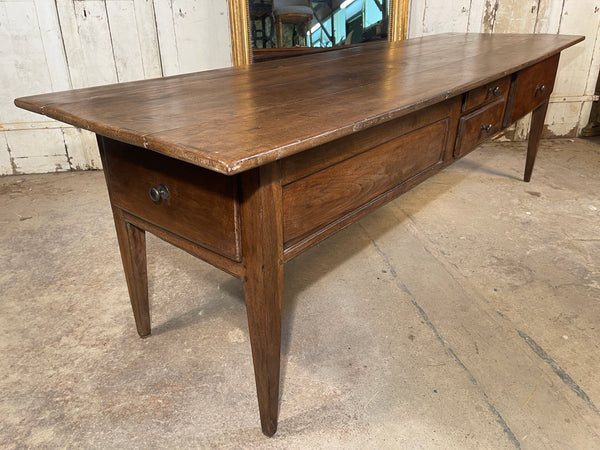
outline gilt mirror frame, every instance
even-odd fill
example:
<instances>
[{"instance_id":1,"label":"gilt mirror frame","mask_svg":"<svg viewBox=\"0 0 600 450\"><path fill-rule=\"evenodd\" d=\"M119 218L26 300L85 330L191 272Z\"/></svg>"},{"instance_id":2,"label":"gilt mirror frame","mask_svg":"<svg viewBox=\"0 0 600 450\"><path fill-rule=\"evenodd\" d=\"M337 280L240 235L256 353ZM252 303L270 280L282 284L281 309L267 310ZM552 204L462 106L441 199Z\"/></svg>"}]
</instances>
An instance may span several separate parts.
<instances>
[{"instance_id":1,"label":"gilt mirror frame","mask_svg":"<svg viewBox=\"0 0 600 450\"><path fill-rule=\"evenodd\" d=\"M250 42L250 34L249 11L248 0L229 0L229 9L233 66L240 66L247 65L252 63L252 50ZM408 8L409 0L388 0L389 8L389 20L388 41L395 42L406 39L407 27Z\"/></svg>"}]
</instances>

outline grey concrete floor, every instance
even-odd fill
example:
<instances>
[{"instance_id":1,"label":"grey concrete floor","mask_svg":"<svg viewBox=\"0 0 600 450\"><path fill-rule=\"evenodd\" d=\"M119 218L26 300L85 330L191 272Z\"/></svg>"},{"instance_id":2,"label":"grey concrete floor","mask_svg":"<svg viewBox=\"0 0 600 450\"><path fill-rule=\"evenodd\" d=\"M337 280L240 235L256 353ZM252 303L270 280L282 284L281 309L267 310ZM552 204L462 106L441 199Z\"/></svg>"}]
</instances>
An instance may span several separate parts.
<instances>
[{"instance_id":1,"label":"grey concrete floor","mask_svg":"<svg viewBox=\"0 0 600 450\"><path fill-rule=\"evenodd\" d=\"M241 282L149 235L148 248L153 335L142 341L135 332L102 172L86 172L0 178L0 374L0 447L167 448L202 447L247 448L600 448L600 144L582 140L543 141L531 184L521 181L525 144L490 143L403 196L287 264L285 277L281 390L279 431L269 440L260 431Z\"/></svg>"}]
</instances>

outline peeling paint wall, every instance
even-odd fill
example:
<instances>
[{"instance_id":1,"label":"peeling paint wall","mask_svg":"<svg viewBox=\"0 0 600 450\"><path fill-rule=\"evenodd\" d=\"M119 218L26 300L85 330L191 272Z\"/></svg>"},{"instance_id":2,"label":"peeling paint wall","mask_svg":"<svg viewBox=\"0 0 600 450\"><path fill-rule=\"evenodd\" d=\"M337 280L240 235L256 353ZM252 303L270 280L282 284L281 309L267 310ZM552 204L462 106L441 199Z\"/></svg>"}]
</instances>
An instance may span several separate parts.
<instances>
[{"instance_id":1,"label":"peeling paint wall","mask_svg":"<svg viewBox=\"0 0 600 450\"><path fill-rule=\"evenodd\" d=\"M232 65L227 0L0 0L0 138L0 175L101 168L94 136L89 133L16 108L12 99L20 96L211 69ZM564 52L559 67L559 73L546 120L546 136L575 136L587 124L600 62L600 45L598 38L600 19L600 0L411 0L409 15L409 37L453 31L503 33L507 32L585 34L586 41ZM519 139L526 138L530 118L524 118L513 127L510 136Z\"/></svg>"},{"instance_id":2,"label":"peeling paint wall","mask_svg":"<svg viewBox=\"0 0 600 450\"><path fill-rule=\"evenodd\" d=\"M493 33L540 33L585 35L587 40L565 51L561 56L558 74L549 109L546 117L545 136L576 136L587 123L589 118L600 64L600 44L599 40L600 14L600 0L410 0L408 36L412 37L453 31ZM529 129L530 117L526 117L513 126L507 133L511 139L526 139Z\"/></svg>"},{"instance_id":3,"label":"peeling paint wall","mask_svg":"<svg viewBox=\"0 0 600 450\"><path fill-rule=\"evenodd\" d=\"M231 65L231 49L227 0L0 0L0 174L39 173L80 169L96 169L101 167L95 137L90 133L17 108L13 104L14 97L113 83L212 69Z\"/></svg>"}]
</instances>

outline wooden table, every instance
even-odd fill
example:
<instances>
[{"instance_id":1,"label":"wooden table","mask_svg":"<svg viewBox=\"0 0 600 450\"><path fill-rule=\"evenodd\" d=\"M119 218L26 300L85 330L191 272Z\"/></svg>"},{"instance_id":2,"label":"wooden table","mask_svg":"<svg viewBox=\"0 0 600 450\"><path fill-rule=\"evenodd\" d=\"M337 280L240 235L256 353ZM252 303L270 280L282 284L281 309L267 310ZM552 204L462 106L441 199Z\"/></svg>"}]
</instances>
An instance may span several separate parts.
<instances>
[{"instance_id":1,"label":"wooden table","mask_svg":"<svg viewBox=\"0 0 600 450\"><path fill-rule=\"evenodd\" d=\"M138 333L143 337L150 335L145 239L146 230L243 280L262 429L269 437L276 432L278 411L283 263L443 169L513 122L533 111L524 179L529 182L561 51L584 38L571 36L447 34L409 40L395 44L382 43L249 66L49 94L17 99L15 105L97 133L126 277Z\"/></svg>"}]
</instances>

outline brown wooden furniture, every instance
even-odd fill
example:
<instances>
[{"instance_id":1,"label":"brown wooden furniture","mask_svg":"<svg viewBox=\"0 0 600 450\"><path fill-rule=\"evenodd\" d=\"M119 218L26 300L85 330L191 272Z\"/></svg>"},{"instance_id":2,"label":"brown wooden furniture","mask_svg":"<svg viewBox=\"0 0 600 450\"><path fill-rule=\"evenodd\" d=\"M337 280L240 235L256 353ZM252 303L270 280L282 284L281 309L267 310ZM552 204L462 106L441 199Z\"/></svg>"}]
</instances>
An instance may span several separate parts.
<instances>
[{"instance_id":1,"label":"brown wooden furniture","mask_svg":"<svg viewBox=\"0 0 600 450\"><path fill-rule=\"evenodd\" d=\"M381 43L240 68L234 68L16 99L16 105L97 133L125 272L139 336L151 334L146 271L145 230L150 232L243 280L262 428L268 436L276 431L278 410L283 263L444 168L511 123L533 110L524 180L530 180L548 101L554 82L560 51L584 38L553 35L475 35L451 34L414 39L395 44Z\"/></svg>"}]
</instances>

